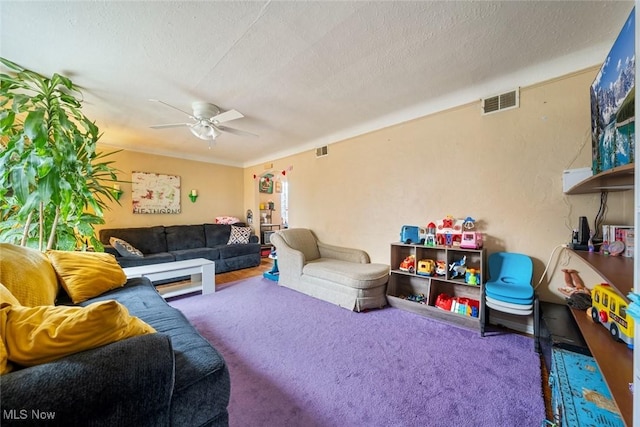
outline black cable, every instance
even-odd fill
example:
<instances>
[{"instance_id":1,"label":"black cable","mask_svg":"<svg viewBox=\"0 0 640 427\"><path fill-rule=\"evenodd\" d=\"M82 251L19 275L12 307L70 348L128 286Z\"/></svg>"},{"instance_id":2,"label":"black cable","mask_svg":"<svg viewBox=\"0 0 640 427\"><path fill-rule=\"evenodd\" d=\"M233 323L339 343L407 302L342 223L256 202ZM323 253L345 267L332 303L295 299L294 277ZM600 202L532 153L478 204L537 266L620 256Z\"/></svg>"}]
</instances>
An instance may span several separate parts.
<instances>
[{"instance_id":1,"label":"black cable","mask_svg":"<svg viewBox=\"0 0 640 427\"><path fill-rule=\"evenodd\" d=\"M599 209L595 217L594 222L594 231L593 236L594 238L601 237L602 232L602 228L601 226L603 221L607 206L607 202L608 192L605 191L601 192L600 204Z\"/></svg>"}]
</instances>

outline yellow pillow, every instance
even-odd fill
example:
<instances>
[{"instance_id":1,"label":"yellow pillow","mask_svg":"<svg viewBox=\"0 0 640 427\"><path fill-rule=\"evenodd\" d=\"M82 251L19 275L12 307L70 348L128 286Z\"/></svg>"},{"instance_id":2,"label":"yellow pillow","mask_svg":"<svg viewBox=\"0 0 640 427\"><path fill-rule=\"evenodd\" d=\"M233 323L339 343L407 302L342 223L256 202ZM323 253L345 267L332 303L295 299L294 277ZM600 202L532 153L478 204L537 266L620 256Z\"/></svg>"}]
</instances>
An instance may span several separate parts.
<instances>
[{"instance_id":1,"label":"yellow pillow","mask_svg":"<svg viewBox=\"0 0 640 427\"><path fill-rule=\"evenodd\" d=\"M5 332L6 320L6 312L10 309L10 305L4 305L3 308L0 304L0 370L0 375L2 375L11 372L13 368L12 364L8 360L8 354L5 343L6 331Z\"/></svg>"},{"instance_id":2,"label":"yellow pillow","mask_svg":"<svg viewBox=\"0 0 640 427\"><path fill-rule=\"evenodd\" d=\"M0 308L6 305L21 305L20 303L14 295L0 282Z\"/></svg>"},{"instance_id":3,"label":"yellow pillow","mask_svg":"<svg viewBox=\"0 0 640 427\"><path fill-rule=\"evenodd\" d=\"M17 300L25 306L54 305L59 288L58 281L54 269L45 254L37 250L6 243L0 243L0 280Z\"/></svg>"},{"instance_id":4,"label":"yellow pillow","mask_svg":"<svg viewBox=\"0 0 640 427\"><path fill-rule=\"evenodd\" d=\"M6 314L5 310L0 310L0 375L7 373L12 371L12 366L8 361L8 355L3 338L5 335L4 326L6 323ZM2 283L0 283L0 309L6 307L13 305L20 305L20 303Z\"/></svg>"},{"instance_id":5,"label":"yellow pillow","mask_svg":"<svg viewBox=\"0 0 640 427\"><path fill-rule=\"evenodd\" d=\"M47 254L59 279L60 283L75 304L79 303L113 289L123 286L127 280L125 274L113 255L105 253L49 250Z\"/></svg>"},{"instance_id":6,"label":"yellow pillow","mask_svg":"<svg viewBox=\"0 0 640 427\"><path fill-rule=\"evenodd\" d=\"M138 318L130 315L126 307L114 300L94 302L86 307L62 306L52 306L30 307L12 306L3 308L2 312L6 310L5 341L9 361L25 366L31 366L52 361L71 354L94 348L134 336L156 332L153 328Z\"/></svg>"}]
</instances>

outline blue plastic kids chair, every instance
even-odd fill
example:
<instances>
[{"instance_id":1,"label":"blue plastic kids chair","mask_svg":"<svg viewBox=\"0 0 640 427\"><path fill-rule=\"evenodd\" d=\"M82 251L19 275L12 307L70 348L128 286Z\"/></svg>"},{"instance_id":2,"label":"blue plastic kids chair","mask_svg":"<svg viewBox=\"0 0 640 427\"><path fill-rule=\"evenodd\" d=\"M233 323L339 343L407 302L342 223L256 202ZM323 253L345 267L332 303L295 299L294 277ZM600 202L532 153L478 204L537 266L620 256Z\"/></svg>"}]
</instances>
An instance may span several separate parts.
<instances>
[{"instance_id":1,"label":"blue plastic kids chair","mask_svg":"<svg viewBox=\"0 0 640 427\"><path fill-rule=\"evenodd\" d=\"M539 299L532 285L533 265L531 258L524 254L504 252L497 252L490 255L488 261L489 279L485 284L481 299L481 336L485 337L485 325L489 323L489 309L516 315L528 316L533 313L534 327L535 351L540 352L539 341Z\"/></svg>"}]
</instances>

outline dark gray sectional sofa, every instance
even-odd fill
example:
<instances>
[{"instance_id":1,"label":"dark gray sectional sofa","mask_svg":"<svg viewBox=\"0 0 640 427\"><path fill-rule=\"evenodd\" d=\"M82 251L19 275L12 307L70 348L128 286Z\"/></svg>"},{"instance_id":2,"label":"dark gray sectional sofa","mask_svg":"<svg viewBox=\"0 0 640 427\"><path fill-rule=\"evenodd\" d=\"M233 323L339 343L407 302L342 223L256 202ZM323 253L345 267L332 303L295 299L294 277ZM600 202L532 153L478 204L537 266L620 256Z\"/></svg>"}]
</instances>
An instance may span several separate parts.
<instances>
[{"instance_id":1,"label":"dark gray sectional sofa","mask_svg":"<svg viewBox=\"0 0 640 427\"><path fill-rule=\"evenodd\" d=\"M222 356L198 333L181 312L167 304L147 278L128 279L126 285L79 304L85 306L93 302L114 299L125 305L131 315L138 317L156 329L157 333L138 336L75 354L47 363L17 370L1 376L2 406L5 411L0 425L98 426L228 426L228 407L230 395L230 379L227 366ZM55 418L39 422L32 417L33 411L53 413ZM57 304L71 304L67 297L61 296ZM16 409L16 414L6 412L7 408Z\"/></svg>"},{"instance_id":2,"label":"dark gray sectional sofa","mask_svg":"<svg viewBox=\"0 0 640 427\"><path fill-rule=\"evenodd\" d=\"M102 229L99 233L100 240L105 246L105 251L114 255L119 264L123 267L129 267L198 258L204 258L214 261L216 274L260 265L261 260L259 239L255 234L250 235L249 243L243 244L228 244L232 226L225 224L201 224L194 225L157 226L136 228L122 228ZM140 251L145 256L141 257L131 256L123 256L114 248L110 244L110 237L119 238L127 242ZM245 224L233 224L238 227Z\"/></svg>"}]
</instances>

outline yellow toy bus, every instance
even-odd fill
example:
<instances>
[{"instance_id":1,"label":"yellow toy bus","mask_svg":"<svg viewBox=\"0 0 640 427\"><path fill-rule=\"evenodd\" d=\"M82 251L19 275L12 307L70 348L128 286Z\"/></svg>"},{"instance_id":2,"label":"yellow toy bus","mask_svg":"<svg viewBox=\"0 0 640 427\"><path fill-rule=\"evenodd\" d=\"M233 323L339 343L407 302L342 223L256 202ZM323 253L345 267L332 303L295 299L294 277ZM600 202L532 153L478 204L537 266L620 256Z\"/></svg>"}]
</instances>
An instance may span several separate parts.
<instances>
[{"instance_id":1,"label":"yellow toy bus","mask_svg":"<svg viewBox=\"0 0 640 427\"><path fill-rule=\"evenodd\" d=\"M619 341L626 343L629 348L633 348L634 324L633 318L627 314L627 309L628 303L612 287L605 283L594 286L591 292L592 302L591 316L594 322L599 323L606 327L610 332L613 338Z\"/></svg>"}]
</instances>

